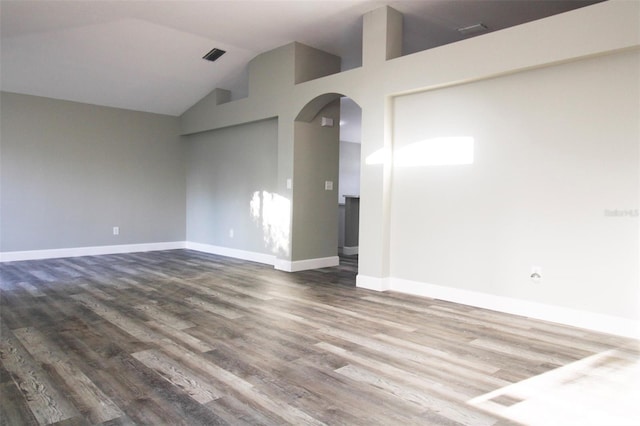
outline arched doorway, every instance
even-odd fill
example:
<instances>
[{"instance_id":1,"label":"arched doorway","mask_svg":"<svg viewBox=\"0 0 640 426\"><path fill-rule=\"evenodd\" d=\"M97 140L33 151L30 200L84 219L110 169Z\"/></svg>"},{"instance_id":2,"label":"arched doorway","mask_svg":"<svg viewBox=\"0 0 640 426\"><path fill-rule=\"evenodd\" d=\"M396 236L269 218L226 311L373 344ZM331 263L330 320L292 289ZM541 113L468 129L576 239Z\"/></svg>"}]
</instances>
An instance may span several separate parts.
<instances>
[{"instance_id":1,"label":"arched doorway","mask_svg":"<svg viewBox=\"0 0 640 426\"><path fill-rule=\"evenodd\" d=\"M297 259L325 259L339 254L349 256L347 260L357 272L357 242L359 215L357 209L354 218L353 204L359 202L360 162L361 109L355 101L338 93L328 93L316 97L307 103L296 117L294 125L294 171L292 229L292 250L294 263ZM347 213L347 206L351 206L350 217Z\"/></svg>"}]
</instances>

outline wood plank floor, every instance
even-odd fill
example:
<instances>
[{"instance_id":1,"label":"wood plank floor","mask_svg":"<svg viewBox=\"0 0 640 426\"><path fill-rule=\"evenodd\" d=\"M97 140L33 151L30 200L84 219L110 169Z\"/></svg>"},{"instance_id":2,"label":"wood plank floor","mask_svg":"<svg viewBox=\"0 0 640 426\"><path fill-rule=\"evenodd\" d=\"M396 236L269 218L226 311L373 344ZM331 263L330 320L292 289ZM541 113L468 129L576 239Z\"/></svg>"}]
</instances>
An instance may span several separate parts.
<instances>
[{"instance_id":1,"label":"wood plank floor","mask_svg":"<svg viewBox=\"0 0 640 426\"><path fill-rule=\"evenodd\" d=\"M354 288L357 258L344 258L342 267L288 274L263 265L185 250L5 263L1 265L0 424L7 425L131 425L301 424L396 425L505 425L509 424L608 425L639 424L640 350L636 341L436 300L391 293L380 293Z\"/></svg>"}]
</instances>

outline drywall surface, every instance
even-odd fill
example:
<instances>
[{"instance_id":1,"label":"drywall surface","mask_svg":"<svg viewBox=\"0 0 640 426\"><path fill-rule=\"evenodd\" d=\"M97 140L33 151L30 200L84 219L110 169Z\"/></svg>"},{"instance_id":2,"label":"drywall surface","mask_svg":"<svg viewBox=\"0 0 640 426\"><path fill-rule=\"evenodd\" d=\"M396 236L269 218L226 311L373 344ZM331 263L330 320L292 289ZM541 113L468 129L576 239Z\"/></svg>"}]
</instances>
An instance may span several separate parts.
<instances>
[{"instance_id":1,"label":"drywall surface","mask_svg":"<svg viewBox=\"0 0 640 426\"><path fill-rule=\"evenodd\" d=\"M339 133L340 101L336 99L328 105L310 122L296 121L294 131L295 137L294 154L293 199L292 236L292 260L315 259L337 256L338 242L338 191ZM334 125L329 127L321 127L321 121L323 117L333 120ZM331 190L324 189L327 182L331 184Z\"/></svg>"},{"instance_id":2,"label":"drywall surface","mask_svg":"<svg viewBox=\"0 0 640 426\"><path fill-rule=\"evenodd\" d=\"M341 61L340 57L328 53L300 43L294 43L295 51L295 83L297 84L340 72L341 66Z\"/></svg>"},{"instance_id":3,"label":"drywall surface","mask_svg":"<svg viewBox=\"0 0 640 426\"><path fill-rule=\"evenodd\" d=\"M360 192L360 178L361 162L360 158L361 152L361 144L355 143L340 141L339 170L339 203L344 204L344 195L359 196Z\"/></svg>"},{"instance_id":4,"label":"drywall surface","mask_svg":"<svg viewBox=\"0 0 640 426\"><path fill-rule=\"evenodd\" d=\"M5 252L175 241L185 241L185 184L183 146L180 142L178 118L173 117L2 92L1 97L1 226L0 251ZM119 235L113 235L113 226L119 227Z\"/></svg>"},{"instance_id":5,"label":"drywall surface","mask_svg":"<svg viewBox=\"0 0 640 426\"><path fill-rule=\"evenodd\" d=\"M282 218L281 214L288 214L289 205L284 213L276 210L278 201L276 187L277 165L277 120L271 119L193 135L187 137L187 241L243 250L257 253L274 254L288 249L288 241L282 242L280 236L279 222Z\"/></svg>"},{"instance_id":6,"label":"drywall surface","mask_svg":"<svg viewBox=\"0 0 640 426\"><path fill-rule=\"evenodd\" d=\"M624 299L633 297L635 291L624 283L624 290L615 295L602 284L584 296L573 287L565 293L561 287L554 296L551 290L517 290L503 279L478 282L451 281L446 275L434 275L426 262L421 270L414 257L425 257L419 248L425 240L425 233L417 232L410 236L393 220L393 212L417 224L420 219L403 210L413 208L401 199L403 193L414 194L422 183L422 179L410 180L393 165L394 123L398 117L394 101L396 97L498 78L509 78L520 73L612 54L637 50L640 46L639 2L609 1L448 45L400 57L402 21L396 10L386 7L369 12L363 19L363 55L361 67L294 85L296 45L291 44L259 56L252 63L250 96L244 99L217 105L213 96L204 99L181 117L183 134L190 134L277 116L278 130L277 193L283 199L292 200L292 215L299 204L295 199L299 195L285 186L296 168L294 150L294 121L311 101L330 98L329 94L340 94L353 99L362 109L362 142L361 149L359 269L357 285L382 290L392 288L391 260L400 276L412 276L419 283L474 289L481 293L511 295L525 300L557 303L629 318L632 307ZM556 102L565 98L561 90L546 97L535 115L518 119L535 128L541 110L557 119L556 123L544 123L546 132L553 137L555 124L563 133L570 127L581 128L586 119L566 112L562 102L556 108ZM392 252L401 240L412 248L406 272ZM536 260L522 254L528 276L530 266L543 266L544 280L551 279L555 265L551 259L540 265L528 265ZM599 249L599 267L614 271L619 260ZM584 265L576 263L574 258L558 269L561 273L581 276ZM628 260L634 251L623 255L625 272L611 272L628 283ZM591 234L591 223L583 220L580 229L573 227L571 233ZM602 117L591 117L591 126L610 119L619 120L610 113ZM411 125L421 125L428 117L412 114ZM510 157L498 150L494 160L510 161ZM602 230L601 216L594 222L597 234ZM288 237L293 241L301 227L295 227ZM606 79L614 80L620 77L606 70ZM521 274L521 265L514 265L512 275ZM617 304L624 305L623 312L612 312ZM564 145L559 145L559 155L566 157ZM568 164L570 179L575 179L573 168ZM597 291L603 301L594 306ZM621 245L628 246L629 240L623 235ZM500 119L496 126L512 125ZM618 173L614 165L608 168L614 175ZM394 206L396 202L405 203L403 208ZM500 232L510 232L506 225ZM487 268L479 262L484 273ZM403 183L394 182L397 176ZM482 214L482 210L468 214ZM637 155L628 158L639 160Z\"/></svg>"},{"instance_id":7,"label":"drywall surface","mask_svg":"<svg viewBox=\"0 0 640 426\"><path fill-rule=\"evenodd\" d=\"M639 240L639 183L640 52L633 51L578 61L478 82L394 98L394 164L391 193L391 273L392 277L527 300L632 319L636 319L640 311ZM473 163L430 165L439 153L416 149L434 142L434 137L473 137ZM534 283L530 277L533 265L541 268L542 280ZM449 155L444 163L457 160Z\"/></svg>"}]
</instances>

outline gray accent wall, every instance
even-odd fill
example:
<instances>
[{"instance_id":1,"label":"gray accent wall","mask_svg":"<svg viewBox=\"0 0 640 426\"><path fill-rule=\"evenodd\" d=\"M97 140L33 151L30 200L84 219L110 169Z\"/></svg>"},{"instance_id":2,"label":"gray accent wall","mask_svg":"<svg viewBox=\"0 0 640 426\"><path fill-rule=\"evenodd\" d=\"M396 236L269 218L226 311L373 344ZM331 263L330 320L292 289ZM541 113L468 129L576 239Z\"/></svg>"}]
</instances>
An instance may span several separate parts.
<instances>
[{"instance_id":1,"label":"gray accent wall","mask_svg":"<svg viewBox=\"0 0 640 426\"><path fill-rule=\"evenodd\" d=\"M339 156L339 132L340 102L337 98L321 110L311 122L295 121L293 198L292 237L292 261L338 256L338 198ZM331 128L321 126L322 117L333 119L334 124ZM325 182L332 182L333 189L325 190Z\"/></svg>"},{"instance_id":2,"label":"gray accent wall","mask_svg":"<svg viewBox=\"0 0 640 426\"><path fill-rule=\"evenodd\" d=\"M345 195L360 195L361 147L360 143L349 142L342 140L340 142L339 167L339 226L338 247L345 247ZM342 102L341 107L341 112L344 105Z\"/></svg>"},{"instance_id":3,"label":"gray accent wall","mask_svg":"<svg viewBox=\"0 0 640 426\"><path fill-rule=\"evenodd\" d=\"M3 92L1 96L1 144L0 251L4 252L160 242L185 241L185 188L184 155L177 117L132 111ZM118 236L113 235L113 226L121 228Z\"/></svg>"},{"instance_id":4,"label":"gray accent wall","mask_svg":"<svg viewBox=\"0 0 640 426\"><path fill-rule=\"evenodd\" d=\"M339 203L344 204L345 200L344 195L358 196L360 195L361 147L359 143L340 141L339 174Z\"/></svg>"},{"instance_id":5,"label":"gray accent wall","mask_svg":"<svg viewBox=\"0 0 640 426\"><path fill-rule=\"evenodd\" d=\"M277 201L273 198L276 194L277 160L277 119L270 119L187 136L187 239L191 242L266 254L275 254L279 248L272 209Z\"/></svg>"}]
</instances>

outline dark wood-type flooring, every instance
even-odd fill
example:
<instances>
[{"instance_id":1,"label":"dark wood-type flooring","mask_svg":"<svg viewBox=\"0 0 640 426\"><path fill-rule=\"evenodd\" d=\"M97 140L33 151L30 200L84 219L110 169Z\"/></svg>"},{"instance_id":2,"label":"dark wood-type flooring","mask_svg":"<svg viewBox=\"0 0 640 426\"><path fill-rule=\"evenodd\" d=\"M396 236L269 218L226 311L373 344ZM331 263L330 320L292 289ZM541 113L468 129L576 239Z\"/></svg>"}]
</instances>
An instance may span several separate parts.
<instances>
[{"instance_id":1,"label":"dark wood-type flooring","mask_svg":"<svg viewBox=\"0 0 640 426\"><path fill-rule=\"evenodd\" d=\"M465 425L520 424L605 425L638 424L639 349L637 341L431 299L392 293L378 293L354 287L357 258L343 258L343 266L289 274L264 265L185 250L2 263L1 308L0 424L7 425L163 424L206 425L224 424Z\"/></svg>"}]
</instances>

